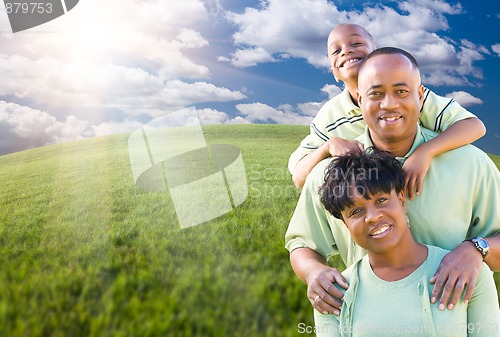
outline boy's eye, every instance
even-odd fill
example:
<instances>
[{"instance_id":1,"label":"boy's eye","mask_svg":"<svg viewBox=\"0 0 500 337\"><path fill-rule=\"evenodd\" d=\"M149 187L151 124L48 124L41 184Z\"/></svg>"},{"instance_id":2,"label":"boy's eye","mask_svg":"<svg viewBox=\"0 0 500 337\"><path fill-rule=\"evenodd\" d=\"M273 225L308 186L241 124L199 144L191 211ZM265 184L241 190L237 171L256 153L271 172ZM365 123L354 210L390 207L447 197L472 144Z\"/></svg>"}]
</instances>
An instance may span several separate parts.
<instances>
[{"instance_id":1,"label":"boy's eye","mask_svg":"<svg viewBox=\"0 0 500 337\"><path fill-rule=\"evenodd\" d=\"M355 47L362 45L362 43L360 42L355 42L351 44L354 48Z\"/></svg>"},{"instance_id":2,"label":"boy's eye","mask_svg":"<svg viewBox=\"0 0 500 337\"><path fill-rule=\"evenodd\" d=\"M332 53L332 55L337 55L340 51L340 49L336 49L338 50L334 50Z\"/></svg>"}]
</instances>

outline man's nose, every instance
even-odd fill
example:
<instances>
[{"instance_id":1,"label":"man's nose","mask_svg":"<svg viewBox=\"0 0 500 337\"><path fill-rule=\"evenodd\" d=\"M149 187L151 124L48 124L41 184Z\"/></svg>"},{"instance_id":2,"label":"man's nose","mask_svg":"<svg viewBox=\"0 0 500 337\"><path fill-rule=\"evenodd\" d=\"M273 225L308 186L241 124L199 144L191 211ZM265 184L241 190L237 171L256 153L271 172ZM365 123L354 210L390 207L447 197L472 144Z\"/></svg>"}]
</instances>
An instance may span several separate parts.
<instances>
[{"instance_id":1,"label":"man's nose","mask_svg":"<svg viewBox=\"0 0 500 337\"><path fill-rule=\"evenodd\" d=\"M399 105L399 101L397 98L390 94L386 94L380 103L380 107L385 110L391 110L397 108Z\"/></svg>"}]
</instances>

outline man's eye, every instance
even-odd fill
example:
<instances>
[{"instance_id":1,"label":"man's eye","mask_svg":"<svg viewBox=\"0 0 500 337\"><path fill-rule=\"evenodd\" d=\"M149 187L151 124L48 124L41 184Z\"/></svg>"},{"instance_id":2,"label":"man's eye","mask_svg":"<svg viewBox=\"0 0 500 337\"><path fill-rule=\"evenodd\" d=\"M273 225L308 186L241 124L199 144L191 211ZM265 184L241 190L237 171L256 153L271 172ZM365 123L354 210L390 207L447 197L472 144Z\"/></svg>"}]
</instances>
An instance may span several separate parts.
<instances>
[{"instance_id":1,"label":"man's eye","mask_svg":"<svg viewBox=\"0 0 500 337\"><path fill-rule=\"evenodd\" d=\"M369 92L368 95L369 97L376 98L381 96L383 94L379 92Z\"/></svg>"}]
</instances>

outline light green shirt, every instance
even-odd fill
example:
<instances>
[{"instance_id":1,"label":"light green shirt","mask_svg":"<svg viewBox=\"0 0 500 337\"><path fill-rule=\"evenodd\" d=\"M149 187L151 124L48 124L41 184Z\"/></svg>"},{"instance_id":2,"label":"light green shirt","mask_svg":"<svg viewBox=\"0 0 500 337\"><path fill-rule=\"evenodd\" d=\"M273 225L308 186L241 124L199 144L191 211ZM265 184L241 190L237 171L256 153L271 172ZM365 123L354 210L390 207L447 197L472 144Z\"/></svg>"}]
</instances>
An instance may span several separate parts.
<instances>
[{"instance_id":1,"label":"light green shirt","mask_svg":"<svg viewBox=\"0 0 500 337\"><path fill-rule=\"evenodd\" d=\"M361 135L364 131L366 124L362 117L360 108L353 103L348 90L344 89L342 93L336 96L323 105L310 125L310 134L305 137L298 147L292 154L289 160L288 167L291 173L299 161L305 156L309 154L318 148L329 139L333 137L338 137L351 140ZM437 132L441 132L457 121L473 117L474 115L459 105L454 99L442 97L437 95L428 89L424 90L424 99L419 118L420 124L426 128Z\"/></svg>"},{"instance_id":2,"label":"light green shirt","mask_svg":"<svg viewBox=\"0 0 500 337\"><path fill-rule=\"evenodd\" d=\"M453 310L440 311L437 304L431 304L429 300L432 290L429 281L434 274L447 251L434 246L428 246L428 256L424 263L412 273L401 280L390 282L381 279L373 272L367 255L342 273L350 285L347 291L341 289L345 294L340 316L324 315L314 310L316 332L318 337L350 336L357 337L398 336L421 336L462 337L467 336L496 337L500 336L500 312L498 304L498 296L491 270L484 264L478 276L471 300L466 305L461 298Z\"/></svg>"},{"instance_id":3,"label":"light green shirt","mask_svg":"<svg viewBox=\"0 0 500 337\"><path fill-rule=\"evenodd\" d=\"M500 231L500 172L488 156L482 151L471 145L467 145L440 155L433 159L429 170L423 182L422 193L413 200L407 200L407 208L413 236L419 242L440 247L451 251L466 238L477 236L489 237ZM290 252L299 247L307 247L313 249L327 259L339 253L346 266L353 264L365 255L365 250L354 244L344 223L330 215L321 203L318 190L323 183L325 169L331 158L319 162L307 178L285 236L286 247ZM396 159L403 161L421 144L434 138L438 134L417 126L417 134L412 148L405 157ZM367 129L358 139L366 148L373 146Z\"/></svg>"}]
</instances>

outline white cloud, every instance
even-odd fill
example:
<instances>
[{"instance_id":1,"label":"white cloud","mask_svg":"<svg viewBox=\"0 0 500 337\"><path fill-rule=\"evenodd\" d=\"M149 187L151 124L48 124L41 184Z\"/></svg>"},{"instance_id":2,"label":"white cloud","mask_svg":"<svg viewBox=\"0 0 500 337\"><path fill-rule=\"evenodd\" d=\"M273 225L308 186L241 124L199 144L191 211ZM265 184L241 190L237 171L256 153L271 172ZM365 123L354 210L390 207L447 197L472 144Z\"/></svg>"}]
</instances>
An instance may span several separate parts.
<instances>
[{"instance_id":1,"label":"white cloud","mask_svg":"<svg viewBox=\"0 0 500 337\"><path fill-rule=\"evenodd\" d=\"M129 120L128 121L118 122L104 122L97 125L92 126L93 137L94 136L98 137L115 134L125 133L132 132L140 128L143 124L137 121Z\"/></svg>"},{"instance_id":2,"label":"white cloud","mask_svg":"<svg viewBox=\"0 0 500 337\"><path fill-rule=\"evenodd\" d=\"M204 38L202 37L200 33L194 30L185 28L181 28L180 31L179 36L178 34L177 39L181 42L183 47L188 48L199 48L204 47L209 45L208 41Z\"/></svg>"},{"instance_id":3,"label":"white cloud","mask_svg":"<svg viewBox=\"0 0 500 337\"><path fill-rule=\"evenodd\" d=\"M301 114L314 117L316 116L318 112L324 104L326 102L309 102L305 103L301 103L297 105L297 107Z\"/></svg>"},{"instance_id":4,"label":"white cloud","mask_svg":"<svg viewBox=\"0 0 500 337\"><path fill-rule=\"evenodd\" d=\"M250 122L244 118L240 116L238 116L228 121L226 124L251 124L251 122Z\"/></svg>"},{"instance_id":5,"label":"white cloud","mask_svg":"<svg viewBox=\"0 0 500 337\"><path fill-rule=\"evenodd\" d=\"M483 104L483 101L479 98L473 96L469 93L462 91L456 91L448 94L445 97L451 98L455 99L458 103L464 107L468 107L474 105L479 105Z\"/></svg>"},{"instance_id":6,"label":"white cloud","mask_svg":"<svg viewBox=\"0 0 500 337\"><path fill-rule=\"evenodd\" d=\"M243 68L246 67L254 66L259 63L272 62L276 61L274 57L268 52L264 49L259 47L259 48L244 49L235 51L231 56L231 62L234 66Z\"/></svg>"},{"instance_id":7,"label":"white cloud","mask_svg":"<svg viewBox=\"0 0 500 337\"><path fill-rule=\"evenodd\" d=\"M200 121L202 125L216 124L226 124L230 119L228 115L224 112L219 111L214 109L197 109L197 112L200 119Z\"/></svg>"},{"instance_id":8,"label":"white cloud","mask_svg":"<svg viewBox=\"0 0 500 337\"><path fill-rule=\"evenodd\" d=\"M81 139L88 126L88 122L80 120L73 116L67 116L64 122L58 121L46 112L17 104L3 101L0 101L0 131L1 135L0 150L0 154L7 153L59 142Z\"/></svg>"},{"instance_id":9,"label":"white cloud","mask_svg":"<svg viewBox=\"0 0 500 337\"><path fill-rule=\"evenodd\" d=\"M425 84L444 85L458 84L469 85L482 78L482 73L474 64L489 52L484 46L475 45L466 40L454 41L446 37L449 25L445 15L458 15L464 13L460 3L453 5L441 0L412 0L399 3L397 9L382 5L366 7L358 11L340 11L333 2L324 0L311 1L295 0L269 0L263 2L260 9L248 8L241 14L229 12L226 17L239 29L233 36L234 44L239 48L231 60L239 66L246 66L266 62L276 62L281 60L274 56L284 53L290 57L304 59L313 66L328 68L329 64L326 55L326 39L329 32L336 24L343 22L359 23L372 33L378 46L396 46L411 52L418 60L424 75L433 81ZM269 57L256 58L246 64L234 57L246 51L250 54L252 50L259 50L261 54ZM442 82L435 80L435 71L444 72L446 81Z\"/></svg>"},{"instance_id":10,"label":"white cloud","mask_svg":"<svg viewBox=\"0 0 500 337\"><path fill-rule=\"evenodd\" d=\"M342 89L335 85L331 85L327 84L328 85L324 85L321 89L321 91L326 93L327 95L328 93L328 98L330 99L338 95L342 92Z\"/></svg>"},{"instance_id":11,"label":"white cloud","mask_svg":"<svg viewBox=\"0 0 500 337\"><path fill-rule=\"evenodd\" d=\"M340 15L335 6L333 6L326 0L307 1L299 0L272 0L264 2L264 9L247 8L242 14L227 12L226 17L240 29L233 36L235 44L245 46L245 49L241 49L240 54L243 50L262 49L269 55L284 53L291 57L306 59L310 63L318 67L325 66L329 63L323 51L319 56L318 51L326 47L326 37L329 31L333 27L335 20L347 21L345 15ZM233 54L233 62L236 59Z\"/></svg>"},{"instance_id":12,"label":"white cloud","mask_svg":"<svg viewBox=\"0 0 500 337\"><path fill-rule=\"evenodd\" d=\"M491 48L497 55L498 56L500 57L500 44L493 44Z\"/></svg>"},{"instance_id":13,"label":"white cloud","mask_svg":"<svg viewBox=\"0 0 500 337\"><path fill-rule=\"evenodd\" d=\"M245 95L239 91L217 86L209 82L210 71L201 58L195 60L196 56L209 46L209 42L203 35L202 25L208 23L210 17L206 5L220 8L220 4L198 0L171 1L153 0L108 1L88 0L81 2L68 14L41 26L12 35L6 15L0 15L0 46L0 78L0 99L29 105L35 111L51 109L59 111L107 109L115 111L111 120L99 120L100 124L86 126L85 136L100 135L129 131L138 124L131 119L147 116L154 118L185 107L203 102L224 102L244 99ZM47 114L46 119L51 121L53 128L48 130L48 135L40 137L33 132L29 143L43 145L66 139L66 135L76 134L81 126L73 116L68 116L66 122L58 122ZM12 131L0 134L0 143L9 142L7 134L21 132L20 125L3 123L3 128L11 126Z\"/></svg>"},{"instance_id":14,"label":"white cloud","mask_svg":"<svg viewBox=\"0 0 500 337\"><path fill-rule=\"evenodd\" d=\"M204 82L187 83L177 80L173 80L165 84L160 95L160 99L163 99L164 104L168 106L186 106L201 102L215 102L239 100L247 97L239 91L232 91L226 88L216 86L210 83Z\"/></svg>"},{"instance_id":15,"label":"white cloud","mask_svg":"<svg viewBox=\"0 0 500 337\"><path fill-rule=\"evenodd\" d=\"M253 103L249 104L240 104L236 105L237 110L244 116L246 120L252 123L262 122L267 123L271 123L299 125L309 125L312 120L312 116L304 116L297 113L292 110L291 106L287 105L282 106L277 109L262 103Z\"/></svg>"}]
</instances>

